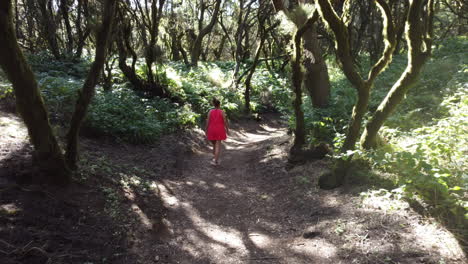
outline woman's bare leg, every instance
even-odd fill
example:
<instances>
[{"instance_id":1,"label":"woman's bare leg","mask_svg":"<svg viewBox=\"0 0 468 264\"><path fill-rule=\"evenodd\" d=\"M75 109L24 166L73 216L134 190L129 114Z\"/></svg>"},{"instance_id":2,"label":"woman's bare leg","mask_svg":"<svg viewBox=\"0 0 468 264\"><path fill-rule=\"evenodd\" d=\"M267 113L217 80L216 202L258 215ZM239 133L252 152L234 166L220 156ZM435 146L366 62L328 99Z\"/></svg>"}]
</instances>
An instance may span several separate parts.
<instances>
[{"instance_id":1,"label":"woman's bare leg","mask_svg":"<svg viewBox=\"0 0 468 264\"><path fill-rule=\"evenodd\" d=\"M214 158L216 163L218 163L220 153L221 145L221 141L219 140L217 140L214 147Z\"/></svg>"},{"instance_id":2,"label":"woman's bare leg","mask_svg":"<svg viewBox=\"0 0 468 264\"><path fill-rule=\"evenodd\" d=\"M212 152L213 154L213 158L215 155L216 141L214 140L210 140L211 144L212 142L213 148Z\"/></svg>"}]
</instances>

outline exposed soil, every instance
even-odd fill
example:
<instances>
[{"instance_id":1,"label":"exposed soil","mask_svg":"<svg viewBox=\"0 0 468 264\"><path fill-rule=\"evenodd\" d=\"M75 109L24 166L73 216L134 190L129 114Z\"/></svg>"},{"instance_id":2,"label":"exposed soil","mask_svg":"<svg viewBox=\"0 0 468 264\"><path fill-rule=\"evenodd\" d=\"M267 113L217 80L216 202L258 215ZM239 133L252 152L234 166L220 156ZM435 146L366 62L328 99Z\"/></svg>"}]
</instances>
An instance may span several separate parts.
<instances>
[{"instance_id":1,"label":"exposed soil","mask_svg":"<svg viewBox=\"0 0 468 264\"><path fill-rule=\"evenodd\" d=\"M211 151L200 130L194 130L167 136L157 144L146 146L136 146L103 139L82 139L83 153L81 169L70 186L65 188L45 186L34 183L36 171L30 161L30 148L24 127L15 115L0 112L0 263L240 263L467 263L463 252L451 234L433 221L417 214L403 201L379 191L368 191L372 186L361 181L357 174L345 187L330 191L317 190L316 182L319 175L328 170L330 163L323 159L299 165L287 170L287 151L292 143L277 115L266 115L261 122L246 120L234 124L232 135L225 143L220 166L210 166Z\"/></svg>"}]
</instances>

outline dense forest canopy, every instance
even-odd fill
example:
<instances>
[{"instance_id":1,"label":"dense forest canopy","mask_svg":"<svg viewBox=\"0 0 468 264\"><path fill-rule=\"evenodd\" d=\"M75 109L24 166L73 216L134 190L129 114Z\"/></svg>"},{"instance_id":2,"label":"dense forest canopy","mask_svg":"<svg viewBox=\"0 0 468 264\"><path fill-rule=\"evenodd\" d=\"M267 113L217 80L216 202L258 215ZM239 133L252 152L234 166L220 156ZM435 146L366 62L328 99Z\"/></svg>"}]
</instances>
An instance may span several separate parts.
<instances>
[{"instance_id":1,"label":"dense forest canopy","mask_svg":"<svg viewBox=\"0 0 468 264\"><path fill-rule=\"evenodd\" d=\"M386 0L360 1L338 0L21 0L2 0L0 7L0 101L16 110L25 122L34 152L34 161L45 173L46 182L70 183L80 170L80 136L103 138L135 144L152 144L167 134L203 126L213 97L219 98L230 120L248 118L260 120L263 113L278 113L287 121L292 140L288 158L292 165L327 156L331 161L329 171L321 175L317 185L324 189L332 189L342 185L357 166L397 175L392 182L411 197L417 196L433 207L435 212L460 230L466 230L468 180L466 174L467 138L468 2L463 0Z\"/></svg>"}]
</instances>

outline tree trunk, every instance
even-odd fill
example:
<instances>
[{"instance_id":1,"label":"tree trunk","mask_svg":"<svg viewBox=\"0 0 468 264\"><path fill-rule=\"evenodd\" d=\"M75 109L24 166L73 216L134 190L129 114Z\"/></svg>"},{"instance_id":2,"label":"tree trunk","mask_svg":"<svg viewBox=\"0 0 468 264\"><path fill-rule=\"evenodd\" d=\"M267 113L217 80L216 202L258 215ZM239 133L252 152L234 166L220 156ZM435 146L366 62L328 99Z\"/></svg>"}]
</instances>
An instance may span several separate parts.
<instances>
[{"instance_id":1,"label":"tree trunk","mask_svg":"<svg viewBox=\"0 0 468 264\"><path fill-rule=\"evenodd\" d=\"M82 22L82 14L86 15L85 16L85 19L87 19L89 15L88 12L88 7L87 0L78 0L77 7L77 16L75 24L75 28L76 26L78 40L75 56L75 58L81 58L83 50L86 40L89 36L91 32L90 28L87 25L84 32L83 33Z\"/></svg>"},{"instance_id":2,"label":"tree trunk","mask_svg":"<svg viewBox=\"0 0 468 264\"><path fill-rule=\"evenodd\" d=\"M188 57L187 53L183 47L182 44L182 38L181 36L178 40L178 48L181 54L185 65L189 65L190 63L188 59Z\"/></svg>"},{"instance_id":3,"label":"tree trunk","mask_svg":"<svg viewBox=\"0 0 468 264\"><path fill-rule=\"evenodd\" d=\"M47 0L39 0L38 2L41 15L42 28L43 34L44 34L50 50L56 59L60 59L61 57L57 40L56 31L56 25L54 21L52 10L51 2Z\"/></svg>"},{"instance_id":4,"label":"tree trunk","mask_svg":"<svg viewBox=\"0 0 468 264\"><path fill-rule=\"evenodd\" d=\"M195 41L192 46L191 51L191 65L196 67L197 65L198 67L198 62L201 51L201 38L197 37Z\"/></svg>"},{"instance_id":5,"label":"tree trunk","mask_svg":"<svg viewBox=\"0 0 468 264\"><path fill-rule=\"evenodd\" d=\"M221 59L222 53L224 49L225 44L227 39L227 36L225 35L223 35L219 45L217 49L214 52L215 60L218 61Z\"/></svg>"},{"instance_id":6,"label":"tree trunk","mask_svg":"<svg viewBox=\"0 0 468 264\"><path fill-rule=\"evenodd\" d=\"M203 39L207 34L211 32L211 31L214 26L218 16L220 8L221 0L216 0L216 2L212 17L209 24L203 28L200 28L200 29L199 33L194 42L192 46L191 53L191 65L196 67L198 65L198 61L201 53L201 47Z\"/></svg>"},{"instance_id":7,"label":"tree trunk","mask_svg":"<svg viewBox=\"0 0 468 264\"><path fill-rule=\"evenodd\" d=\"M71 174L65 163L63 155L50 125L48 115L41 96L33 73L25 59L18 45L17 40L12 21L12 11L11 0L0 1L0 64L13 86L16 99L17 108L23 119L27 127L31 142L34 147L34 159L48 174L54 182L61 183L65 183L69 181Z\"/></svg>"},{"instance_id":8,"label":"tree trunk","mask_svg":"<svg viewBox=\"0 0 468 264\"><path fill-rule=\"evenodd\" d=\"M70 127L67 136L67 146L66 157L68 165L73 169L77 168L76 164L78 157L78 137L81 125L84 119L90 103L95 91L95 86L99 80L99 76L102 70L108 48L108 44L110 39L112 26L115 15L116 0L106 0L104 6L104 12L102 18L102 23L100 31L97 36L96 45L96 50L95 59L92 65L82 89L77 100L74 113L72 117Z\"/></svg>"},{"instance_id":9,"label":"tree trunk","mask_svg":"<svg viewBox=\"0 0 468 264\"><path fill-rule=\"evenodd\" d=\"M14 1L15 13L15 31L17 39L21 38L20 37L20 30L19 15L18 0L16 0Z\"/></svg>"},{"instance_id":10,"label":"tree trunk","mask_svg":"<svg viewBox=\"0 0 468 264\"><path fill-rule=\"evenodd\" d=\"M106 60L104 67L105 65L103 72L103 77L104 81L103 88L105 92L108 92L112 90L112 80L113 74L112 76L112 71L114 68L115 60L116 62L117 58L115 58L111 60L112 61Z\"/></svg>"},{"instance_id":11,"label":"tree trunk","mask_svg":"<svg viewBox=\"0 0 468 264\"><path fill-rule=\"evenodd\" d=\"M336 55L341 63L341 67L347 78L358 92L358 98L353 110L349 127L346 136L344 144L341 149L341 153L345 154L349 151L354 150L356 142L360 134L360 130L363 118L367 110L370 94L370 90L376 78L385 68L391 61L396 41L395 36L395 32L390 8L385 0L376 0L378 6L379 6L384 23L383 31L383 35L385 39L385 48L380 58L373 66L369 72L367 80L364 80L361 76L354 61L349 43L349 36L346 24L343 21L336 13L328 0L315 0L316 4L323 18L329 25L335 35L336 43ZM352 155L345 161L343 160L338 162L333 173L324 175L319 180L319 184L321 188L328 189L337 187L343 183Z\"/></svg>"},{"instance_id":12,"label":"tree trunk","mask_svg":"<svg viewBox=\"0 0 468 264\"><path fill-rule=\"evenodd\" d=\"M370 56L370 61L373 65L374 64L379 60L379 57L382 52L383 48L382 27L382 23L378 20L379 14L378 16L378 12L376 9L372 9L371 16L372 17L370 25L370 33L371 37L369 50Z\"/></svg>"},{"instance_id":13,"label":"tree trunk","mask_svg":"<svg viewBox=\"0 0 468 264\"><path fill-rule=\"evenodd\" d=\"M37 13L36 6L34 0L23 0L23 5L25 9L27 26L26 27L26 33L24 37L25 41L29 42L29 49L33 52L35 51L36 43L35 38L36 40L35 29L35 21L34 17L37 17Z\"/></svg>"},{"instance_id":14,"label":"tree trunk","mask_svg":"<svg viewBox=\"0 0 468 264\"><path fill-rule=\"evenodd\" d=\"M432 38L432 31L433 1L428 1L427 7L428 11L428 16L421 19L421 15L423 12L424 4L422 0L415 0L410 4L410 8L407 23L406 25L407 29L408 61L406 69L403 73L400 78L393 86L368 123L361 139L362 145L366 150L377 146L376 141L378 132L386 119L390 116L397 106L403 99L408 90L415 84L423 66L429 57L431 52ZM426 50L422 51L422 46L426 47ZM426 25L422 24L426 21Z\"/></svg>"},{"instance_id":15,"label":"tree trunk","mask_svg":"<svg viewBox=\"0 0 468 264\"><path fill-rule=\"evenodd\" d=\"M303 49L302 44L302 37L305 32L315 23L318 18L318 13L314 12L313 16L307 19L307 20L303 25L297 26L297 30L293 38L294 40L294 52L291 63L292 71L292 82L294 95L294 99L293 104L296 121L294 142L290 152L293 154L301 150L301 149L305 143L305 128L304 113L302 109L302 87L304 76L302 68L302 53Z\"/></svg>"},{"instance_id":16,"label":"tree trunk","mask_svg":"<svg viewBox=\"0 0 468 264\"><path fill-rule=\"evenodd\" d=\"M235 51L234 58L236 63L233 75L233 79L235 80L235 87L237 90L238 86L238 79L237 77L239 73L241 61L242 48L242 38L244 30L244 5L245 1L244 0L240 0L239 5L239 12L237 20L237 29L235 33ZM247 12L246 17L249 15L251 7L249 5L247 8Z\"/></svg>"},{"instance_id":17,"label":"tree trunk","mask_svg":"<svg viewBox=\"0 0 468 264\"><path fill-rule=\"evenodd\" d=\"M358 97L357 102L353 108L351 119L349 126L344 143L341 149L341 153L345 153L349 150L354 150L358 138L360 134L362 121L367 110L370 93L370 86L363 86L358 92Z\"/></svg>"},{"instance_id":18,"label":"tree trunk","mask_svg":"<svg viewBox=\"0 0 468 264\"><path fill-rule=\"evenodd\" d=\"M265 41L265 36L261 36L261 39L256 51L255 56L250 69L249 68L249 73L246 78L245 83L245 89L244 93L245 103L245 109L246 113L250 113L251 109L250 108L250 98L251 84L251 80L252 78L259 61L260 53Z\"/></svg>"},{"instance_id":19,"label":"tree trunk","mask_svg":"<svg viewBox=\"0 0 468 264\"><path fill-rule=\"evenodd\" d=\"M212 34L209 34L208 37L208 39L205 45L205 49L203 50L201 54L203 62L204 61L208 61L208 57L210 45L211 42L212 44Z\"/></svg>"},{"instance_id":20,"label":"tree trunk","mask_svg":"<svg viewBox=\"0 0 468 264\"><path fill-rule=\"evenodd\" d=\"M396 1L394 11L399 14L395 19L396 37L396 42L394 54L395 55L399 54L401 50L401 44L403 39L405 28L405 24L409 9L407 0L406 2L405 0L404 3L403 10L400 10L400 8L398 8L399 3L400 2Z\"/></svg>"},{"instance_id":21,"label":"tree trunk","mask_svg":"<svg viewBox=\"0 0 468 264\"><path fill-rule=\"evenodd\" d=\"M256 50L254 59L250 68L247 76L245 82L244 82L246 87L245 88L244 96L245 100L245 109L246 113L250 113L251 109L250 108L250 98L251 84L251 80L258 64L259 62L260 54L264 46L268 33L278 26L279 24L280 23L276 23L272 25L268 28L266 29L264 28L264 24L265 20L261 19L259 22L260 40L260 42ZM241 79L242 77L238 78Z\"/></svg>"},{"instance_id":22,"label":"tree trunk","mask_svg":"<svg viewBox=\"0 0 468 264\"><path fill-rule=\"evenodd\" d=\"M68 0L61 0L61 4L60 5L63 18L66 30L67 36L67 50L68 54L72 54L74 45L74 42L72 30L69 17L69 11Z\"/></svg>"},{"instance_id":23,"label":"tree trunk","mask_svg":"<svg viewBox=\"0 0 468 264\"><path fill-rule=\"evenodd\" d=\"M133 48L129 38L131 34L132 27L128 24L119 24L119 36L114 43L116 43L119 55L119 67L124 75L132 85L135 90L144 92L148 97L157 96L163 98L168 96L168 94L164 87L154 82L149 82L144 79L140 78L136 73L135 67L138 57L136 52ZM130 53L132 57L132 67L128 66L126 62L128 53Z\"/></svg>"},{"instance_id":24,"label":"tree trunk","mask_svg":"<svg viewBox=\"0 0 468 264\"><path fill-rule=\"evenodd\" d=\"M323 108L328 106L330 95L330 83L327 66L322 56L322 52L320 48L317 33L317 26L315 23L310 29L305 32L303 37L304 41L304 65L306 70L305 77L305 86L309 93L313 106L317 108Z\"/></svg>"},{"instance_id":25,"label":"tree trunk","mask_svg":"<svg viewBox=\"0 0 468 264\"><path fill-rule=\"evenodd\" d=\"M179 37L174 31L173 34L171 38L171 48L172 60L175 61L179 61L181 58L180 52L178 44L178 39Z\"/></svg>"}]
</instances>

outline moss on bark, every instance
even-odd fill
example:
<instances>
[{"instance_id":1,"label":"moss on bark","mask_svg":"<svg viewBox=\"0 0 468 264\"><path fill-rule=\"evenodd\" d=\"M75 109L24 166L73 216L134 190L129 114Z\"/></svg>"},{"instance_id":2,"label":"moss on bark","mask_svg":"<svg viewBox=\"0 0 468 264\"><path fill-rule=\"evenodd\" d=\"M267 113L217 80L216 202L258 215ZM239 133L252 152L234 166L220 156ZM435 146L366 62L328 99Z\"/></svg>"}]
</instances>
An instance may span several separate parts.
<instances>
[{"instance_id":1,"label":"moss on bark","mask_svg":"<svg viewBox=\"0 0 468 264\"><path fill-rule=\"evenodd\" d=\"M49 122L49 118L34 75L23 54L18 45L17 40L12 21L11 0L0 1L0 64L13 86L16 99L17 108L27 127L31 142L34 147L34 161L38 163L41 168L45 170L52 181L58 183L65 183L69 181L71 173L66 164L62 152Z\"/></svg>"}]
</instances>

